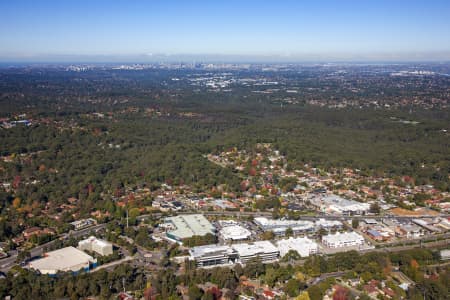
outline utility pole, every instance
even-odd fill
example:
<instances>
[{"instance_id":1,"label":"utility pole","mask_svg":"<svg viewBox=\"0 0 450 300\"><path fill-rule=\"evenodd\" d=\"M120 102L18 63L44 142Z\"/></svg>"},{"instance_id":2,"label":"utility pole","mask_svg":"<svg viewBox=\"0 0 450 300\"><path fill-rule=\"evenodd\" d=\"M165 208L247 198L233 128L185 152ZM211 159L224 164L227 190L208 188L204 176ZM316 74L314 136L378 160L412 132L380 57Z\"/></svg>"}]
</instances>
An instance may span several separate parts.
<instances>
[{"instance_id":1,"label":"utility pole","mask_svg":"<svg viewBox=\"0 0 450 300\"><path fill-rule=\"evenodd\" d=\"M123 289L124 294L126 292L125 289L125 277L123 277L122 279Z\"/></svg>"},{"instance_id":2,"label":"utility pole","mask_svg":"<svg viewBox=\"0 0 450 300\"><path fill-rule=\"evenodd\" d=\"M128 230L129 224L129 220L128 209L127 207L126 214L126 226Z\"/></svg>"}]
</instances>

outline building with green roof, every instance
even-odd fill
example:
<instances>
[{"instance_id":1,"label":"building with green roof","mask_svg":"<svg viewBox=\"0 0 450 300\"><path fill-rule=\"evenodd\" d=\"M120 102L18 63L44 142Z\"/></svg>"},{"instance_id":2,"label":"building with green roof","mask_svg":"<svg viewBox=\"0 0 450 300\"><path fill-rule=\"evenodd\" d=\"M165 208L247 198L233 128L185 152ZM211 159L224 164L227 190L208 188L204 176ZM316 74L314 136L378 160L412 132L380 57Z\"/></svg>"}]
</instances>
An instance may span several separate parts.
<instances>
[{"instance_id":1,"label":"building with green roof","mask_svg":"<svg viewBox=\"0 0 450 300\"><path fill-rule=\"evenodd\" d=\"M203 236L207 234L215 234L215 228L203 215L199 214L192 214L188 215L182 215L171 217L165 218L165 226L169 225L172 229L166 233L167 237L173 240L180 242L184 239L193 237L194 236Z\"/></svg>"}]
</instances>

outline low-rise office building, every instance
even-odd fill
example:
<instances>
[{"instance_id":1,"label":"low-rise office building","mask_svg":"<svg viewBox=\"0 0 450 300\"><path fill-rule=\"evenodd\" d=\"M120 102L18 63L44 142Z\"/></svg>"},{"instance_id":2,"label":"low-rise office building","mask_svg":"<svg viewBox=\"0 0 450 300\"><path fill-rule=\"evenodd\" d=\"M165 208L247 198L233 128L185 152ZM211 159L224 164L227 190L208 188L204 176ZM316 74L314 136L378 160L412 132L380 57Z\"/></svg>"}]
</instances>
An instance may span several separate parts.
<instances>
[{"instance_id":1,"label":"low-rise office building","mask_svg":"<svg viewBox=\"0 0 450 300\"><path fill-rule=\"evenodd\" d=\"M441 260L450 260L450 249L444 249L446 250L441 250L440 253Z\"/></svg>"},{"instance_id":2,"label":"low-rise office building","mask_svg":"<svg viewBox=\"0 0 450 300\"><path fill-rule=\"evenodd\" d=\"M190 256L192 260L195 260L197 267L205 267L210 266L230 264L235 262L237 258L237 254L235 250L229 246L211 245L192 247L189 251Z\"/></svg>"},{"instance_id":3,"label":"low-rise office building","mask_svg":"<svg viewBox=\"0 0 450 300\"><path fill-rule=\"evenodd\" d=\"M318 209L318 210L326 213L342 215L363 215L370 211L370 204L342 198L342 197L333 194L327 195L317 194L310 198L310 203Z\"/></svg>"},{"instance_id":4,"label":"low-rise office building","mask_svg":"<svg viewBox=\"0 0 450 300\"><path fill-rule=\"evenodd\" d=\"M322 219L323 218L316 220L315 223L316 230L322 228L327 230L336 229L342 229L343 225L344 224L340 221L336 220L330 220Z\"/></svg>"},{"instance_id":5,"label":"low-rise office building","mask_svg":"<svg viewBox=\"0 0 450 300\"><path fill-rule=\"evenodd\" d=\"M335 248L346 247L363 245L365 241L363 237L359 234L355 232L351 232L339 233L338 231L338 233L330 235L323 236L322 239L322 243L326 246L330 248Z\"/></svg>"},{"instance_id":6,"label":"low-rise office building","mask_svg":"<svg viewBox=\"0 0 450 300\"><path fill-rule=\"evenodd\" d=\"M265 231L272 231L276 235L283 236L288 228L291 228L294 234L305 234L309 233L314 232L315 226L312 221L302 220L280 220L270 219L263 217L254 218L254 222Z\"/></svg>"},{"instance_id":7,"label":"low-rise office building","mask_svg":"<svg viewBox=\"0 0 450 300\"><path fill-rule=\"evenodd\" d=\"M260 241L252 243L243 243L231 245L214 245L216 244L194 247L189 250L190 259L195 260L197 267L204 267L239 263L244 264L255 258L259 258L263 263L276 261L279 257L279 251L270 241Z\"/></svg>"},{"instance_id":8,"label":"low-rise office building","mask_svg":"<svg viewBox=\"0 0 450 300\"><path fill-rule=\"evenodd\" d=\"M237 252L239 262L244 264L251 260L256 258L260 259L263 263L275 261L279 258L279 250L271 242L267 241L256 241L258 242L236 244L231 247Z\"/></svg>"},{"instance_id":9,"label":"low-rise office building","mask_svg":"<svg viewBox=\"0 0 450 300\"><path fill-rule=\"evenodd\" d=\"M283 239L276 242L281 257L284 257L288 252L292 250L296 251L299 255L303 257L307 257L318 252L318 244L312 240L306 237L299 238L295 238Z\"/></svg>"},{"instance_id":10,"label":"low-rise office building","mask_svg":"<svg viewBox=\"0 0 450 300\"><path fill-rule=\"evenodd\" d=\"M97 253L103 256L107 256L113 254L113 245L110 243L106 241L97 238L93 236L92 236L87 239L83 240L78 243L78 249L83 250L92 251Z\"/></svg>"}]
</instances>

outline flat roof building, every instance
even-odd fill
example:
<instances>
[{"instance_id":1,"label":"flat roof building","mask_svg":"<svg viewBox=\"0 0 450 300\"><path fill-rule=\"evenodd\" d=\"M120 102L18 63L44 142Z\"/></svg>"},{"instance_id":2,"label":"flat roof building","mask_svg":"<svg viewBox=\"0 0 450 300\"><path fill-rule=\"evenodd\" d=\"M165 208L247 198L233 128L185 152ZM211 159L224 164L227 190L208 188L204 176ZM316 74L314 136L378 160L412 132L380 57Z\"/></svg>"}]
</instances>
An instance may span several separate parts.
<instances>
[{"instance_id":1,"label":"flat roof building","mask_svg":"<svg viewBox=\"0 0 450 300\"><path fill-rule=\"evenodd\" d=\"M64 248L46 253L44 258L32 261L29 264L30 268L37 270L42 274L46 274L53 275L59 272L77 272L81 270L88 271L91 267L95 267L97 262L93 257L89 255L84 252L73 247Z\"/></svg>"},{"instance_id":2,"label":"flat roof building","mask_svg":"<svg viewBox=\"0 0 450 300\"><path fill-rule=\"evenodd\" d=\"M237 258L237 254L235 250L229 246L211 245L207 245L190 248L189 252L191 259L195 260L197 267L203 267L219 265L223 265L235 262Z\"/></svg>"},{"instance_id":3,"label":"flat roof building","mask_svg":"<svg viewBox=\"0 0 450 300\"><path fill-rule=\"evenodd\" d=\"M254 217L254 222L258 225L265 231L271 231L278 235L284 235L286 230L289 228L293 229L294 234L309 233L314 231L315 227L314 223L312 221L300 220L278 220L270 219L263 217Z\"/></svg>"},{"instance_id":4,"label":"flat roof building","mask_svg":"<svg viewBox=\"0 0 450 300\"><path fill-rule=\"evenodd\" d=\"M237 221L233 220L219 220L217 221L220 226L223 227L236 225L240 224Z\"/></svg>"},{"instance_id":5,"label":"flat roof building","mask_svg":"<svg viewBox=\"0 0 450 300\"><path fill-rule=\"evenodd\" d=\"M246 243L236 244L231 247L237 252L237 254L240 262L244 264L251 260L255 258L259 258L263 263L277 260L279 257L279 250L271 242L267 241L257 241L252 243Z\"/></svg>"},{"instance_id":6,"label":"flat roof building","mask_svg":"<svg viewBox=\"0 0 450 300\"><path fill-rule=\"evenodd\" d=\"M341 233L337 232L336 234L328 235L322 237L322 243L326 246L330 248L336 248L354 246L363 245L364 243L364 238L359 234L355 232L349 232Z\"/></svg>"},{"instance_id":7,"label":"flat roof building","mask_svg":"<svg viewBox=\"0 0 450 300\"><path fill-rule=\"evenodd\" d=\"M339 229L343 227L343 225L341 221L335 220L327 220L322 218L315 221L316 230L321 228L329 230L330 229L335 228Z\"/></svg>"},{"instance_id":8,"label":"flat roof building","mask_svg":"<svg viewBox=\"0 0 450 300\"><path fill-rule=\"evenodd\" d=\"M230 240L234 241L239 240L245 240L250 238L251 236L251 232L247 229L239 225L233 225L231 226L226 226L222 228L219 232L220 236L225 240Z\"/></svg>"},{"instance_id":9,"label":"flat roof building","mask_svg":"<svg viewBox=\"0 0 450 300\"><path fill-rule=\"evenodd\" d=\"M252 259L259 258L263 264L264 263L272 262L278 260L280 252L278 248L268 241L259 241L251 243L244 243L234 244L230 246L228 245L214 245L216 244L194 247L189 250L190 259L195 260L197 267L204 267L220 265L224 265L237 263L246 264Z\"/></svg>"},{"instance_id":10,"label":"flat roof building","mask_svg":"<svg viewBox=\"0 0 450 300\"><path fill-rule=\"evenodd\" d=\"M424 219L413 219L412 222L418 225L431 232L438 233L442 232L443 231L442 229L437 227L432 224L432 222L428 222L428 220Z\"/></svg>"},{"instance_id":11,"label":"flat roof building","mask_svg":"<svg viewBox=\"0 0 450 300\"><path fill-rule=\"evenodd\" d=\"M374 219L364 219L364 222L368 225L375 225L379 223Z\"/></svg>"},{"instance_id":12,"label":"flat roof building","mask_svg":"<svg viewBox=\"0 0 450 300\"><path fill-rule=\"evenodd\" d=\"M113 254L113 245L110 243L104 240L98 239L96 237L92 236L87 239L78 242L78 249L83 250L92 251L97 253L103 256L107 256Z\"/></svg>"},{"instance_id":13,"label":"flat roof building","mask_svg":"<svg viewBox=\"0 0 450 300\"><path fill-rule=\"evenodd\" d=\"M259 226L265 231L272 231L274 234L283 236L287 228L291 228L294 234L308 234L313 232L322 228L329 230L333 228L339 229L343 227L343 223L337 220L333 220L319 219L315 221L303 220L278 220L270 219L263 217L254 218L254 222Z\"/></svg>"},{"instance_id":14,"label":"flat roof building","mask_svg":"<svg viewBox=\"0 0 450 300\"><path fill-rule=\"evenodd\" d=\"M311 204L318 208L321 212L334 213L341 215L362 215L366 213L370 210L370 204L358 202L353 200L345 199L337 195L331 194L326 196L322 195L314 195L310 200Z\"/></svg>"},{"instance_id":15,"label":"flat roof building","mask_svg":"<svg viewBox=\"0 0 450 300\"><path fill-rule=\"evenodd\" d=\"M69 224L73 225L76 230L82 229L96 224L97 223L95 219L89 218L87 219L83 219L72 222Z\"/></svg>"},{"instance_id":16,"label":"flat roof building","mask_svg":"<svg viewBox=\"0 0 450 300\"><path fill-rule=\"evenodd\" d=\"M409 239L412 238L418 238L424 235L424 230L420 227L416 225L412 224L409 224L405 225L399 225L396 231L396 235L400 237L405 237Z\"/></svg>"},{"instance_id":17,"label":"flat roof building","mask_svg":"<svg viewBox=\"0 0 450 300\"><path fill-rule=\"evenodd\" d=\"M203 215L199 214L193 214L189 215L180 215L178 216L165 218L165 225L169 225L174 229L166 233L167 237L173 240L177 241L182 242L183 239L190 238L194 236L203 236L207 234L215 234L215 228Z\"/></svg>"},{"instance_id":18,"label":"flat roof building","mask_svg":"<svg viewBox=\"0 0 450 300\"><path fill-rule=\"evenodd\" d=\"M440 252L441 260L450 260L450 249L444 249L446 250L441 250Z\"/></svg>"},{"instance_id":19,"label":"flat roof building","mask_svg":"<svg viewBox=\"0 0 450 300\"><path fill-rule=\"evenodd\" d=\"M366 230L368 231L366 232L369 237L375 240L380 241L378 240L383 240L384 238L384 236L378 231L374 229L368 229L370 230Z\"/></svg>"},{"instance_id":20,"label":"flat roof building","mask_svg":"<svg viewBox=\"0 0 450 300\"><path fill-rule=\"evenodd\" d=\"M296 238L292 238L279 240L276 243L281 257L283 257L291 250L296 251L299 255L303 257L307 257L312 254L318 253L318 244L312 240L306 237Z\"/></svg>"}]
</instances>

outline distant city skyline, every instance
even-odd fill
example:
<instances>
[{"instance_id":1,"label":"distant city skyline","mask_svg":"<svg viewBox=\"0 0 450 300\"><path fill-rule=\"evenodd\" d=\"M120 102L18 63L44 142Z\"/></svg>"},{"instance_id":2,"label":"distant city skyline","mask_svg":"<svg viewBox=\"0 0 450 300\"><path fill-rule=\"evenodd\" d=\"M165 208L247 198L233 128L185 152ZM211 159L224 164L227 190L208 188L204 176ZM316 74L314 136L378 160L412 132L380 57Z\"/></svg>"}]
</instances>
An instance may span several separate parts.
<instances>
[{"instance_id":1,"label":"distant city skyline","mask_svg":"<svg viewBox=\"0 0 450 300\"><path fill-rule=\"evenodd\" d=\"M450 1L358 1L354 0L344 1L238 1L109 1L103 0L55 1L45 0L39 1L18 0L0 2L0 62L139 62L170 61L193 61L256 62L260 61L287 62L319 61L450 61Z\"/></svg>"}]
</instances>

